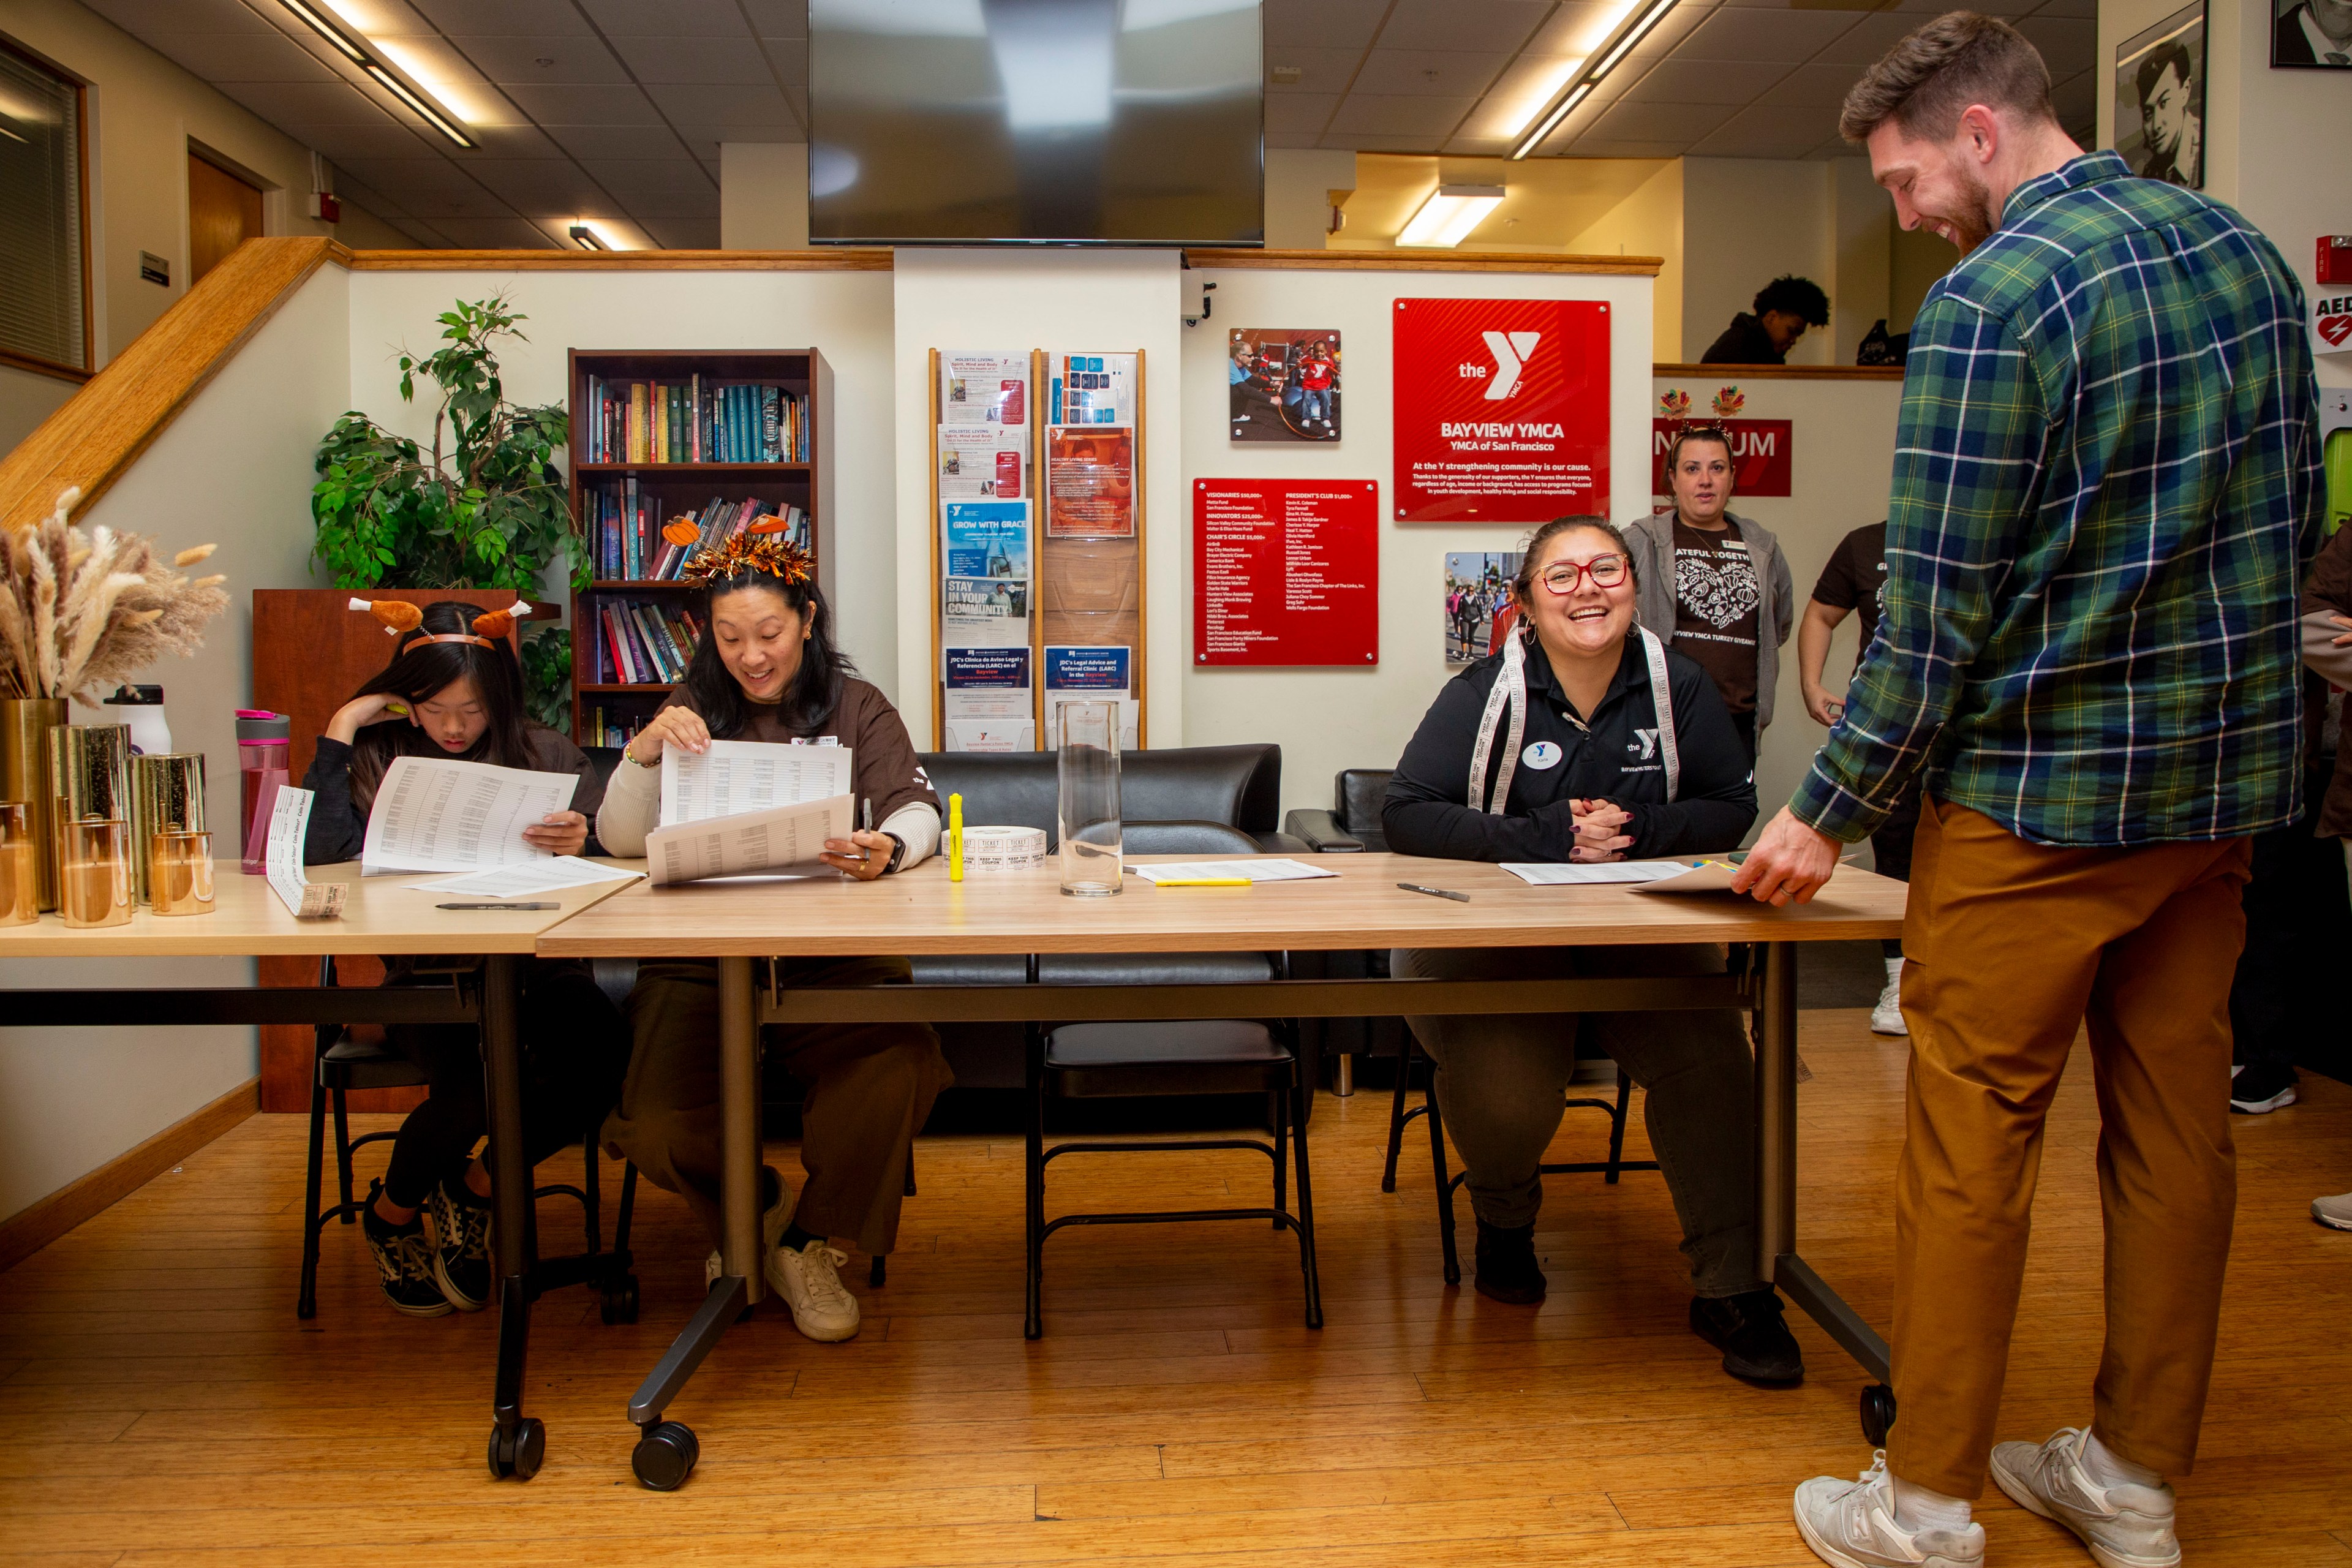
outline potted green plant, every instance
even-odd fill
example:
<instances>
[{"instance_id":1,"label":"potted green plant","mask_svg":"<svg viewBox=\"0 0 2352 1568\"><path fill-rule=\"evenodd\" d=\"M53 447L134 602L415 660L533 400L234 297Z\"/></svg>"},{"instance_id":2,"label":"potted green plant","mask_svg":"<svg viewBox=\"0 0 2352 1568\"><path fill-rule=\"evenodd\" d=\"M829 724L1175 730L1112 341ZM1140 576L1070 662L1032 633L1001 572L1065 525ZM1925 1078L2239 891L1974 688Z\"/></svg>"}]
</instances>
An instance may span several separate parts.
<instances>
[{"instance_id":1,"label":"potted green plant","mask_svg":"<svg viewBox=\"0 0 2352 1568\"><path fill-rule=\"evenodd\" d=\"M569 443L568 416L560 403L527 408L506 400L495 345L502 338L526 341L516 324L527 319L502 295L457 304L440 316L442 347L425 356L404 351L398 357L401 398L414 402L419 374L438 389L430 451L353 410L342 415L320 445L315 460L313 558L331 574L337 589L508 588L527 599L538 595L544 572L561 557L577 584L585 581L588 561L553 453ZM522 657L534 719L569 731L570 632L552 626L527 631Z\"/></svg>"}]
</instances>

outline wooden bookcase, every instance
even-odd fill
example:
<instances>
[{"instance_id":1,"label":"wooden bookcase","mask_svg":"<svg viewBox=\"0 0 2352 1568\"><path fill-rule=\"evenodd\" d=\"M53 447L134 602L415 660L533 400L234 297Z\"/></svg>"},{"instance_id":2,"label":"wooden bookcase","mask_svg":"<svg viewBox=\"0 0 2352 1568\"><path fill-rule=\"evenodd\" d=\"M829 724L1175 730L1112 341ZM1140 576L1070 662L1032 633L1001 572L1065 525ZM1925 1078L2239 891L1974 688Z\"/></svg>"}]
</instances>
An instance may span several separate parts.
<instances>
[{"instance_id":1,"label":"wooden bookcase","mask_svg":"<svg viewBox=\"0 0 2352 1568\"><path fill-rule=\"evenodd\" d=\"M671 689L667 684L602 679L596 663L600 607L612 599L693 605L699 591L692 583L604 577L594 496L634 477L657 546L660 526L681 512L699 514L710 501L757 498L769 511L791 504L807 512L819 583L830 602L834 595L831 543L834 484L830 450L831 370L814 348L798 350L635 351L570 350L567 383L572 436L570 493L574 516L582 520L596 575L572 597L573 727L583 745L592 742L599 710L617 727L647 720ZM808 414L808 460L782 462L593 462L583 459L596 412L590 394L593 382L688 384L698 375L703 388L745 384L779 385L802 398Z\"/></svg>"}]
</instances>

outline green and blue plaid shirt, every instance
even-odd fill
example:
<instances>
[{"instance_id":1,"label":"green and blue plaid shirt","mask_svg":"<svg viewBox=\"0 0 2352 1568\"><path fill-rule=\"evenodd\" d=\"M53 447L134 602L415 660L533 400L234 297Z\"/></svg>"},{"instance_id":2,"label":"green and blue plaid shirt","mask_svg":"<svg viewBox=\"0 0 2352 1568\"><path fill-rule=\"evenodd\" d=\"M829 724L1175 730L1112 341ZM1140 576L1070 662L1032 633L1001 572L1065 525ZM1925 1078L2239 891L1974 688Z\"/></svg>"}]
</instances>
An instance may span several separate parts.
<instances>
[{"instance_id":1,"label":"green and blue plaid shirt","mask_svg":"<svg viewBox=\"0 0 2352 1568\"><path fill-rule=\"evenodd\" d=\"M2022 185L2009 198L2001 226L1929 291L1912 331L1894 469L1882 618L1835 725L1790 804L1795 816L1832 837L1853 842L1874 828L1918 770L1937 797L1983 812L2033 843L2111 847L2241 836L2291 822L2300 812L2300 707L2296 586L2318 536L2321 501L2315 392L2299 285L2269 242L2231 211L2191 191L2134 176L2115 153L2095 153Z\"/></svg>"}]
</instances>

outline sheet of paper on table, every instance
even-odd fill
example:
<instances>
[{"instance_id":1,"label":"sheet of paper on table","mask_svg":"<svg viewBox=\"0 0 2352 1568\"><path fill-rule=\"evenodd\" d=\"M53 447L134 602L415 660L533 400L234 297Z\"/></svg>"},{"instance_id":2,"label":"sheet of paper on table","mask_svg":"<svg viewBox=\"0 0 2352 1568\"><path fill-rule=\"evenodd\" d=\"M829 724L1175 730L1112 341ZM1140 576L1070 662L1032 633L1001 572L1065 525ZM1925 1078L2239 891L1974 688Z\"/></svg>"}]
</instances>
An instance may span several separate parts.
<instances>
[{"instance_id":1,"label":"sheet of paper on table","mask_svg":"<svg viewBox=\"0 0 2352 1568\"><path fill-rule=\"evenodd\" d=\"M1727 859L1704 859L1675 876L1656 881L1637 889L1645 892L1664 894L1685 894L1731 890L1732 879L1738 868Z\"/></svg>"},{"instance_id":2,"label":"sheet of paper on table","mask_svg":"<svg viewBox=\"0 0 2352 1568\"><path fill-rule=\"evenodd\" d=\"M318 920L340 917L348 890L346 883L310 884L302 869L308 822L315 798L313 791L282 785L275 795L265 850L265 870L269 885L297 919Z\"/></svg>"},{"instance_id":3,"label":"sheet of paper on table","mask_svg":"<svg viewBox=\"0 0 2352 1568\"><path fill-rule=\"evenodd\" d=\"M366 829L362 858L364 875L406 872L463 872L551 858L549 852L530 845L520 835L550 814L569 808L579 780L575 774L519 770L450 759L405 756L393 760L378 788Z\"/></svg>"},{"instance_id":4,"label":"sheet of paper on table","mask_svg":"<svg viewBox=\"0 0 2352 1568\"><path fill-rule=\"evenodd\" d=\"M818 858L827 838L849 839L853 820L853 798L844 794L822 800L658 828L647 836L646 846L649 874L654 886L668 886L709 879L760 873L814 873L830 871Z\"/></svg>"},{"instance_id":5,"label":"sheet of paper on table","mask_svg":"<svg viewBox=\"0 0 2352 1568\"><path fill-rule=\"evenodd\" d=\"M668 745L662 752L662 827L667 827L809 803L853 792L853 751L841 746L800 746L766 742L713 741L699 756Z\"/></svg>"},{"instance_id":6,"label":"sheet of paper on table","mask_svg":"<svg viewBox=\"0 0 2352 1568\"><path fill-rule=\"evenodd\" d=\"M634 879L642 873L600 865L579 857L564 856L528 864L505 867L414 885L415 890L458 894L488 899L511 899L611 881Z\"/></svg>"},{"instance_id":7,"label":"sheet of paper on table","mask_svg":"<svg viewBox=\"0 0 2352 1568\"><path fill-rule=\"evenodd\" d=\"M1532 885L1546 886L1652 883L1682 876L1692 869L1691 862L1677 860L1651 860L1594 863L1503 863L1501 868Z\"/></svg>"},{"instance_id":8,"label":"sheet of paper on table","mask_svg":"<svg viewBox=\"0 0 2352 1568\"><path fill-rule=\"evenodd\" d=\"M1253 882L1270 882L1337 877L1337 873L1289 858L1266 859L1218 859L1129 867L1138 878L1154 883L1173 880L1245 879Z\"/></svg>"}]
</instances>

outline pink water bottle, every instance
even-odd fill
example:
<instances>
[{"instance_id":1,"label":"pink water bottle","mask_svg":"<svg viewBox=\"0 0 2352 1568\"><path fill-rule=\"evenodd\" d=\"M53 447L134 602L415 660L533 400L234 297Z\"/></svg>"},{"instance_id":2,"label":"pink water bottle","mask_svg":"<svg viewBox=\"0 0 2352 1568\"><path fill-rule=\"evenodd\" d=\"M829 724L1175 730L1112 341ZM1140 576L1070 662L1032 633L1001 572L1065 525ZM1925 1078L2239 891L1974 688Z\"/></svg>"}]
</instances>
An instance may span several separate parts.
<instances>
[{"instance_id":1,"label":"pink water bottle","mask_svg":"<svg viewBox=\"0 0 2352 1568\"><path fill-rule=\"evenodd\" d=\"M278 792L289 784L290 717L264 710L240 710L236 716L241 784L241 868L246 874L265 874L268 834Z\"/></svg>"}]
</instances>

